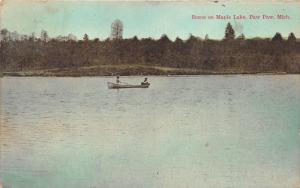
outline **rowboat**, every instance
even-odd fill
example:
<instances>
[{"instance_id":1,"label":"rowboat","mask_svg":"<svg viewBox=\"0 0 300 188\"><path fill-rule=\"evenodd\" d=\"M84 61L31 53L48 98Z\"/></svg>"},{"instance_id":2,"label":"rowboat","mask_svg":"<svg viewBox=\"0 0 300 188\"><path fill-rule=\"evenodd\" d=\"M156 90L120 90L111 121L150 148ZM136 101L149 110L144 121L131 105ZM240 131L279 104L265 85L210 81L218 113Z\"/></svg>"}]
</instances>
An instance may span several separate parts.
<instances>
[{"instance_id":1,"label":"rowboat","mask_svg":"<svg viewBox=\"0 0 300 188\"><path fill-rule=\"evenodd\" d=\"M136 85L126 84L120 84L109 82L107 82L109 90L110 89L115 89L130 88L148 88L150 84L151 83L145 84Z\"/></svg>"}]
</instances>

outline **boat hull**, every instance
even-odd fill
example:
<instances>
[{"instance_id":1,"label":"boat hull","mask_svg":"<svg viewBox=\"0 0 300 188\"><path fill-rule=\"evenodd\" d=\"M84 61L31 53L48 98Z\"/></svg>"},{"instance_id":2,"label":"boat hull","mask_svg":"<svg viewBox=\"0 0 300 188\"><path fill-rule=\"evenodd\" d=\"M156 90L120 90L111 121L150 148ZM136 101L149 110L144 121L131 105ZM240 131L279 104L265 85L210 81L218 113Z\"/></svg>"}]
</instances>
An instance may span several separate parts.
<instances>
[{"instance_id":1,"label":"boat hull","mask_svg":"<svg viewBox=\"0 0 300 188\"><path fill-rule=\"evenodd\" d=\"M136 85L122 84L118 84L110 82L107 82L109 90L110 89L119 89L134 88L148 88L150 84Z\"/></svg>"}]
</instances>

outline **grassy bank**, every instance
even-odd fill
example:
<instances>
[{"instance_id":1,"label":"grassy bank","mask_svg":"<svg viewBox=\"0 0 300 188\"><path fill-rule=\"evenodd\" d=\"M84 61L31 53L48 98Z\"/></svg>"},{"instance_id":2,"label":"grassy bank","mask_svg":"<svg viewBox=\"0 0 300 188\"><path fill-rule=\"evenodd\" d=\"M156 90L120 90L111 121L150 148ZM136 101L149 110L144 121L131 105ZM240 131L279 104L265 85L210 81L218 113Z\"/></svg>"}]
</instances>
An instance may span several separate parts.
<instances>
[{"instance_id":1,"label":"grassy bank","mask_svg":"<svg viewBox=\"0 0 300 188\"><path fill-rule=\"evenodd\" d=\"M253 74L264 73L281 74L285 74L285 72L252 72L234 69L229 69L217 72L218 71L212 71L199 69L183 68L178 68L168 67L156 65L146 65L134 64L130 65L126 64L127 65L107 65L89 66L79 67L46 69L40 70L30 70L30 69L22 71L16 72L4 72L2 76L45 76L49 77L54 76L60 77L69 76L73 77L86 76L114 76L116 75L125 76L150 75L193 75L226 74Z\"/></svg>"}]
</instances>

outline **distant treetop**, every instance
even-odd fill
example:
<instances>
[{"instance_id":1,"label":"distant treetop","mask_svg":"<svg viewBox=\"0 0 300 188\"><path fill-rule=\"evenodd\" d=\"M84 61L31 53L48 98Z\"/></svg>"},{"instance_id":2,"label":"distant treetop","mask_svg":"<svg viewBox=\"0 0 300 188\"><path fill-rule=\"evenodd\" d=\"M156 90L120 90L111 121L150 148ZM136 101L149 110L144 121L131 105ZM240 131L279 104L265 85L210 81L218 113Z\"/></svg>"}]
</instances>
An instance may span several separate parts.
<instances>
[{"instance_id":1,"label":"distant treetop","mask_svg":"<svg viewBox=\"0 0 300 188\"><path fill-rule=\"evenodd\" d=\"M288 38L288 42L296 42L296 38L293 32L289 34Z\"/></svg>"},{"instance_id":2,"label":"distant treetop","mask_svg":"<svg viewBox=\"0 0 300 188\"><path fill-rule=\"evenodd\" d=\"M163 34L159 40L159 41L164 42L170 42L170 40L166 34Z\"/></svg>"},{"instance_id":3,"label":"distant treetop","mask_svg":"<svg viewBox=\"0 0 300 188\"><path fill-rule=\"evenodd\" d=\"M89 39L88 35L86 34L84 34L83 39L84 41L88 41Z\"/></svg>"},{"instance_id":4,"label":"distant treetop","mask_svg":"<svg viewBox=\"0 0 300 188\"><path fill-rule=\"evenodd\" d=\"M225 32L225 40L233 40L235 37L235 32L230 22L229 22L226 27Z\"/></svg>"},{"instance_id":5,"label":"distant treetop","mask_svg":"<svg viewBox=\"0 0 300 188\"><path fill-rule=\"evenodd\" d=\"M236 38L239 40L245 40L245 35L243 33Z\"/></svg>"},{"instance_id":6,"label":"distant treetop","mask_svg":"<svg viewBox=\"0 0 300 188\"><path fill-rule=\"evenodd\" d=\"M272 39L272 41L276 41L280 42L284 40L283 39L281 33L277 32Z\"/></svg>"},{"instance_id":7,"label":"distant treetop","mask_svg":"<svg viewBox=\"0 0 300 188\"><path fill-rule=\"evenodd\" d=\"M114 21L111 25L111 39L115 40L122 39L123 37L123 23L118 19Z\"/></svg>"}]
</instances>

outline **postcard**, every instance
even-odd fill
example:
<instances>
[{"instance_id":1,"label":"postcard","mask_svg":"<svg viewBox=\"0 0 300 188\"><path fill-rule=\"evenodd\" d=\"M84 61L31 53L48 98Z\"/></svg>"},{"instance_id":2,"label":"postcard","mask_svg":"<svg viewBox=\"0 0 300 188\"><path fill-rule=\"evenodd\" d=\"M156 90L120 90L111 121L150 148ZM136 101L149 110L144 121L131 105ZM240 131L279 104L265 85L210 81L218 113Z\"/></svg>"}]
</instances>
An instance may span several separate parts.
<instances>
[{"instance_id":1,"label":"postcard","mask_svg":"<svg viewBox=\"0 0 300 188\"><path fill-rule=\"evenodd\" d=\"M224 0L186 1L117 1L51 0L1 0L0 5L0 188L300 188L300 10L300 1L246 1Z\"/></svg>"}]
</instances>

